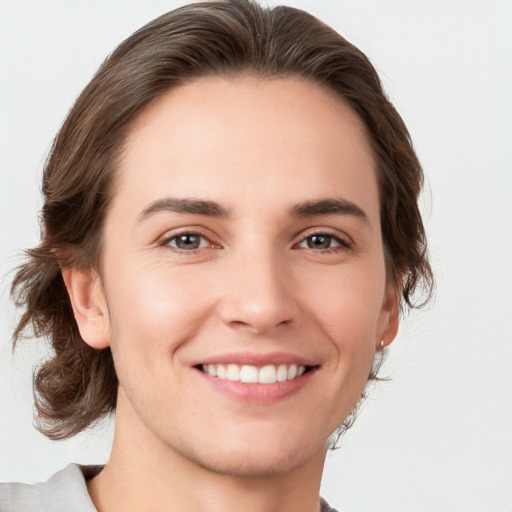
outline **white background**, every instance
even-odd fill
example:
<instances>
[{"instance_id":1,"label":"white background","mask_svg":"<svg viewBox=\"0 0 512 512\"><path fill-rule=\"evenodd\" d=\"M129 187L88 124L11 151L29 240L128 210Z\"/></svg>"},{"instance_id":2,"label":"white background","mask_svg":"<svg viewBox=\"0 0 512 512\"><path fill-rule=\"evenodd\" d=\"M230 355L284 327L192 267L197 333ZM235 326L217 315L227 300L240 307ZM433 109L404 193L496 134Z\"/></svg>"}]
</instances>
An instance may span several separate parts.
<instances>
[{"instance_id":1,"label":"white background","mask_svg":"<svg viewBox=\"0 0 512 512\"><path fill-rule=\"evenodd\" d=\"M291 0L285 3L304 8L326 21L369 55L409 128L428 177L424 211L438 284L437 301L430 311L412 314L403 324L384 370L392 382L378 385L338 452L328 457L322 494L345 511L441 512L512 511L512 0L349 0L335 1ZM7 294L12 268L20 262L21 249L37 244L42 165L52 139L71 104L105 56L124 38L146 21L184 2L153 0L90 0L86 2L63 0L0 0L0 480L33 482L45 478L69 462L100 463L108 458L111 424L65 442L50 442L32 428L31 372L33 364L45 354L41 343L26 341L12 358L10 339L16 316Z\"/></svg>"}]
</instances>

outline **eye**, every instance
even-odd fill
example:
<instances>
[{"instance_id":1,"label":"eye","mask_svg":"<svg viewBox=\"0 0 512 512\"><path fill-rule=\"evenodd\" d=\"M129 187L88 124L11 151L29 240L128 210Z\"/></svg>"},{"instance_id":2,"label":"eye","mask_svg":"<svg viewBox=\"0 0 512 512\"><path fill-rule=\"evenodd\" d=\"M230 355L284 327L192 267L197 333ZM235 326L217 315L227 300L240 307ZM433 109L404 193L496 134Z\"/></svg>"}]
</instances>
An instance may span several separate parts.
<instances>
[{"instance_id":1,"label":"eye","mask_svg":"<svg viewBox=\"0 0 512 512\"><path fill-rule=\"evenodd\" d=\"M318 251L324 251L340 249L344 249L350 248L350 244L338 236L332 234L326 233L316 233L308 236L301 241L298 245L299 248L303 248Z\"/></svg>"},{"instance_id":2,"label":"eye","mask_svg":"<svg viewBox=\"0 0 512 512\"><path fill-rule=\"evenodd\" d=\"M192 251L208 247L212 247L213 245L210 241L200 234L191 232L183 233L173 236L165 241L164 244L180 251Z\"/></svg>"}]
</instances>

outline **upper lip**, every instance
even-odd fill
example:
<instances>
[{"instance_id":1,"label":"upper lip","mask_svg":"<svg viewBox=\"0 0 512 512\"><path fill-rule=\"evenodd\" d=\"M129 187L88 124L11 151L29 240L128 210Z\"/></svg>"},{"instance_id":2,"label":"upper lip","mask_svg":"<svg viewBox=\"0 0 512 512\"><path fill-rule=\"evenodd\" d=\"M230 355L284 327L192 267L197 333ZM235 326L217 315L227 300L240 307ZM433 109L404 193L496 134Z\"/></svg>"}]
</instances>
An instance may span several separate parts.
<instances>
[{"instance_id":1,"label":"upper lip","mask_svg":"<svg viewBox=\"0 0 512 512\"><path fill-rule=\"evenodd\" d=\"M207 357L193 363L192 366L214 364L232 364L258 366L288 364L293 364L307 366L316 366L319 364L306 357L291 353L281 352L264 353L244 352L234 352L230 353L225 353Z\"/></svg>"}]
</instances>

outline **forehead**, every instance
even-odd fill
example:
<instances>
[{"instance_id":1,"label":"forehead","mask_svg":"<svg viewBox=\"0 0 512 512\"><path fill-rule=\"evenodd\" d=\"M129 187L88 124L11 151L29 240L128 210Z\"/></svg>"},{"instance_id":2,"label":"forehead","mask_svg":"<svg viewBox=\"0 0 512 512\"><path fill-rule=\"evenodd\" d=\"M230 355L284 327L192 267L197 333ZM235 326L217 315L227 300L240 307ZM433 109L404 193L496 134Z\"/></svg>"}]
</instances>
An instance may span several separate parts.
<instances>
[{"instance_id":1,"label":"forehead","mask_svg":"<svg viewBox=\"0 0 512 512\"><path fill-rule=\"evenodd\" d=\"M374 159L363 123L351 108L329 91L315 84L295 78L269 79L245 77L232 79L206 78L170 90L156 100L138 116L129 133L119 164L117 180L119 187L114 201L122 201L123 194L137 195L142 203L154 200L156 195L166 192L187 197L206 196L210 199L234 206L247 204L248 199L256 195L276 201L284 198L281 193L285 188L287 196L295 194L302 201L342 191L346 199L359 201L370 195L373 201L377 196Z\"/></svg>"}]
</instances>

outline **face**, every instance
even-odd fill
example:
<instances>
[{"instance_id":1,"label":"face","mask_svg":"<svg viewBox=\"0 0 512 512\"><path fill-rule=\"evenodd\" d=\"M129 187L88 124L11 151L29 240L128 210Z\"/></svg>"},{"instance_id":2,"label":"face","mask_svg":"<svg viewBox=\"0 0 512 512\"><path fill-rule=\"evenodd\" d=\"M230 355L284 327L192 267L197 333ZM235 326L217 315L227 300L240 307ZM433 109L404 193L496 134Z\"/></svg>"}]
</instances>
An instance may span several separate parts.
<instances>
[{"instance_id":1,"label":"face","mask_svg":"<svg viewBox=\"0 0 512 512\"><path fill-rule=\"evenodd\" d=\"M348 107L319 86L294 79L264 80L249 77L230 80L208 78L170 91L140 115L130 133L118 170L118 186L105 222L101 286L90 296L103 313L103 328L79 321L84 339L96 347L111 345L120 384L117 424L159 453L172 453L216 472L242 475L287 472L325 453L328 437L351 411L363 390L380 340L391 341L396 332L396 298L386 287L375 163L362 123Z\"/></svg>"}]
</instances>

